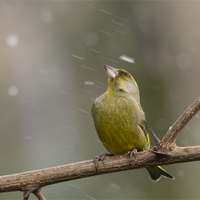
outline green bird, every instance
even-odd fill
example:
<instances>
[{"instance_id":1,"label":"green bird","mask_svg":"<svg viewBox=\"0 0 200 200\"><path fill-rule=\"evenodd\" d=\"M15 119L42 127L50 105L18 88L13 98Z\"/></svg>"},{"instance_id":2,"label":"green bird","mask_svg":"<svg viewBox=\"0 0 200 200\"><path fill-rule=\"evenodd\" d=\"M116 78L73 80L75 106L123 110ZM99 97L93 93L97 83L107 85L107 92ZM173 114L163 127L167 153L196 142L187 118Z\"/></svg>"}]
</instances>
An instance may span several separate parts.
<instances>
[{"instance_id":1,"label":"green bird","mask_svg":"<svg viewBox=\"0 0 200 200\"><path fill-rule=\"evenodd\" d=\"M107 72L108 78L108 86L106 92L96 99L92 107L92 114L95 126L96 131L102 143L107 150L112 154L109 155L120 155L128 153L130 154L130 158L138 151L143 151L150 148L150 143L147 124L144 112L140 104L140 100L139 89L136 82L129 72L122 69L117 69L110 66L104 65ZM175 178L159 166L152 166L146 168L148 171L153 182L154 181L158 181L162 176L173 179ZM98 165L98 161L103 160L108 154L100 154L96 159L96 168Z\"/></svg>"}]
</instances>

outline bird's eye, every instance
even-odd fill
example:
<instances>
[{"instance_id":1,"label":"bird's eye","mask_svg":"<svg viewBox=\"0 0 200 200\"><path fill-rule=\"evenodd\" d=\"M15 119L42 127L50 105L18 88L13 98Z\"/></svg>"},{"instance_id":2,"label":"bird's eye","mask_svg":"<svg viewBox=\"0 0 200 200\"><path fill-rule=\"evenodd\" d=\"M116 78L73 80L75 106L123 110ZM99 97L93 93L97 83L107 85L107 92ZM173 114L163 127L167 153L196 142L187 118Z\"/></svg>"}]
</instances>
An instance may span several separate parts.
<instances>
[{"instance_id":1,"label":"bird's eye","mask_svg":"<svg viewBox=\"0 0 200 200\"><path fill-rule=\"evenodd\" d=\"M129 73L124 72L124 75L127 77L131 76L128 74Z\"/></svg>"}]
</instances>

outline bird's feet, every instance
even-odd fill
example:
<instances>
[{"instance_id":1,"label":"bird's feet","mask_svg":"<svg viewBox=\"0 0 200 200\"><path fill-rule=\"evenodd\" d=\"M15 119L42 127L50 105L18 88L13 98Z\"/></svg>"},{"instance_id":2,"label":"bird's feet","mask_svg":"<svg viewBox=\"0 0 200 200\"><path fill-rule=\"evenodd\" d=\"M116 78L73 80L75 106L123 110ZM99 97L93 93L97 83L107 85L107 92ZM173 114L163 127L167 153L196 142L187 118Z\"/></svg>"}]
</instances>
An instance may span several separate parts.
<instances>
[{"instance_id":1,"label":"bird's feet","mask_svg":"<svg viewBox=\"0 0 200 200\"><path fill-rule=\"evenodd\" d=\"M127 152L127 154L129 157L129 164L131 165L133 155L134 157L137 152L137 149L132 149L132 150Z\"/></svg>"},{"instance_id":2,"label":"bird's feet","mask_svg":"<svg viewBox=\"0 0 200 200\"><path fill-rule=\"evenodd\" d=\"M97 173L97 169L99 164L98 165L99 161L102 161L104 165L103 159L104 160L106 157L115 156L112 154L106 153L102 153L100 154L93 159L94 164L95 164L96 171Z\"/></svg>"}]
</instances>

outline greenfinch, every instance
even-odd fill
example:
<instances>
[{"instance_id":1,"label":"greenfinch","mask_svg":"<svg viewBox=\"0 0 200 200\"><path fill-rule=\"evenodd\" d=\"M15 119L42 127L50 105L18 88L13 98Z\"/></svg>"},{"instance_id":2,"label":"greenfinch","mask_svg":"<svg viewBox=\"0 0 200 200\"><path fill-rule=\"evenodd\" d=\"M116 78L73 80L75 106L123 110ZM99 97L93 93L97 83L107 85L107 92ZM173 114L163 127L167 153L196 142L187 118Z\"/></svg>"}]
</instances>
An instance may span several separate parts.
<instances>
[{"instance_id":1,"label":"greenfinch","mask_svg":"<svg viewBox=\"0 0 200 200\"><path fill-rule=\"evenodd\" d=\"M140 104L140 98L138 85L130 73L122 69L117 69L110 66L104 65L107 72L108 78L108 86L106 92L96 99L92 107L92 114L95 126L96 131L102 143L107 150L112 154L109 155L121 155L126 153L130 154L130 158L138 151L142 151L146 150L150 148L150 143L147 125L144 112ZM152 181L158 181L162 176L173 179L175 178L159 166L152 166L150 167L146 167L151 177ZM110 154L101 153L96 159L96 167L98 166L98 162Z\"/></svg>"}]
</instances>

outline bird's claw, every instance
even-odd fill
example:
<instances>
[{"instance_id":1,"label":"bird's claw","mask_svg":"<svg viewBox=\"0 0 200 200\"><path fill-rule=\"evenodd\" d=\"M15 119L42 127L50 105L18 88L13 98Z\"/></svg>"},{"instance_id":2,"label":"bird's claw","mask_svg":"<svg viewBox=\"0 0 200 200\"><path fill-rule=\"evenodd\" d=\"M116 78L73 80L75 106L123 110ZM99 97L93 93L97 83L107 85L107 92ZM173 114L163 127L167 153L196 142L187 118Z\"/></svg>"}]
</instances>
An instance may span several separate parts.
<instances>
[{"instance_id":1,"label":"bird's claw","mask_svg":"<svg viewBox=\"0 0 200 200\"><path fill-rule=\"evenodd\" d=\"M132 149L132 150L127 152L127 154L129 157L129 164L131 165L133 155L134 157L137 152L137 149Z\"/></svg>"},{"instance_id":2,"label":"bird's claw","mask_svg":"<svg viewBox=\"0 0 200 200\"><path fill-rule=\"evenodd\" d=\"M97 173L98 164L99 166L99 161L102 161L104 165L104 162L103 162L105 158L109 156L113 156L113 154L106 153L102 153L100 154L93 159L94 164L95 164L96 171Z\"/></svg>"}]
</instances>

